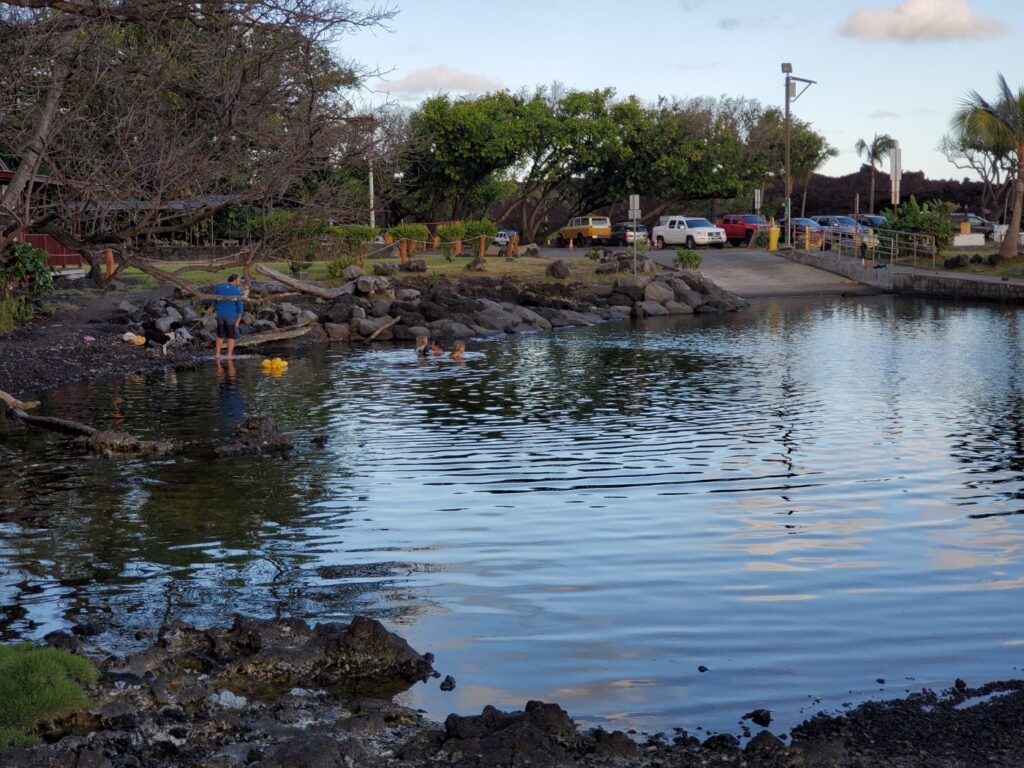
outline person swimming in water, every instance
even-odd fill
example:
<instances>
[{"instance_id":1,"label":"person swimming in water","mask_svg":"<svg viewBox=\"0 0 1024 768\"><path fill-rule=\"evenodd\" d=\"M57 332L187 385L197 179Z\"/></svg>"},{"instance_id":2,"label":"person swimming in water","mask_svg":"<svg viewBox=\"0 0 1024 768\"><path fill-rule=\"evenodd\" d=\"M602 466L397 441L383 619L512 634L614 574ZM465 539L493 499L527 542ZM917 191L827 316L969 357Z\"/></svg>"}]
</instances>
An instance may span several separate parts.
<instances>
[{"instance_id":1,"label":"person swimming in water","mask_svg":"<svg viewBox=\"0 0 1024 768\"><path fill-rule=\"evenodd\" d=\"M465 347L465 342L461 340L456 340L454 344L452 352L448 355L451 360L461 361L464 359Z\"/></svg>"},{"instance_id":2,"label":"person swimming in water","mask_svg":"<svg viewBox=\"0 0 1024 768\"><path fill-rule=\"evenodd\" d=\"M436 339L431 341L430 353L435 356L440 356L444 354L444 348Z\"/></svg>"},{"instance_id":3,"label":"person swimming in water","mask_svg":"<svg viewBox=\"0 0 1024 768\"><path fill-rule=\"evenodd\" d=\"M431 354L430 345L430 339L426 336L417 336L415 343L415 350L417 357L426 357Z\"/></svg>"}]
</instances>

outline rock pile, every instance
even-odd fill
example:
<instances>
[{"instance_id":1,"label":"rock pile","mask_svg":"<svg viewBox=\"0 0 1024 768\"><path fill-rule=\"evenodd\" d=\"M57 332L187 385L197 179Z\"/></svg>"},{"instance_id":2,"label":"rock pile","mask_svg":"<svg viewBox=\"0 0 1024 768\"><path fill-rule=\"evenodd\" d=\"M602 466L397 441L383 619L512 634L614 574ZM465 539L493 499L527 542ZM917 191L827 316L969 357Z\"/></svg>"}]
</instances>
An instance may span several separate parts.
<instances>
[{"instance_id":1,"label":"rock pile","mask_svg":"<svg viewBox=\"0 0 1024 768\"><path fill-rule=\"evenodd\" d=\"M311 341L413 341L418 335L460 340L504 333L521 333L571 326L585 326L623 318L735 311L749 304L696 273L686 271L620 276L609 287L562 286L560 296L546 295L539 290L500 288L500 300L458 292L450 283L419 280L420 287L402 286L384 274L365 275L358 267L350 268L350 290L329 301L294 293L283 296L279 283L256 283L252 289L262 300L243 314L240 330L243 337L310 325L306 337ZM157 344L164 344L171 334L196 347L213 344L216 321L182 295L168 300L154 300L140 307L126 301L120 306L118 321ZM549 270L557 272L563 263L553 262Z\"/></svg>"}]
</instances>

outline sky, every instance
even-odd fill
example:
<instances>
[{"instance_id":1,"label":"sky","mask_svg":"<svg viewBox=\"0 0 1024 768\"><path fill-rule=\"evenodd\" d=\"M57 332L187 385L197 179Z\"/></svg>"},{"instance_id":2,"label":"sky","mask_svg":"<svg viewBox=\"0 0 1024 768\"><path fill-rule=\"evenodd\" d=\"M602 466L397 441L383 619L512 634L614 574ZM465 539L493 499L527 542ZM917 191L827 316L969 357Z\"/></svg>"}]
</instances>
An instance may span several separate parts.
<instances>
[{"instance_id":1,"label":"sky","mask_svg":"<svg viewBox=\"0 0 1024 768\"><path fill-rule=\"evenodd\" d=\"M785 100L781 62L792 62L794 75L817 81L791 105L794 116L811 123L841 153L822 170L832 176L855 172L862 164L853 147L857 140L886 132L901 143L903 171L923 170L929 177L961 179L971 174L952 165L935 149L961 99L972 89L994 99L998 73L1003 72L1014 89L1024 86L1024 3L1019 0L745 0L636 0L632 3L595 0L384 0L376 4L398 11L385 29L363 30L340 39L336 48L341 56L383 73L367 80L365 96L375 104L387 100L411 106L437 93L461 96L503 89L516 91L558 81L578 90L612 86L620 97L631 95L654 101L657 97L742 96L782 108ZM369 9L369 0L351 0L354 8Z\"/></svg>"}]
</instances>

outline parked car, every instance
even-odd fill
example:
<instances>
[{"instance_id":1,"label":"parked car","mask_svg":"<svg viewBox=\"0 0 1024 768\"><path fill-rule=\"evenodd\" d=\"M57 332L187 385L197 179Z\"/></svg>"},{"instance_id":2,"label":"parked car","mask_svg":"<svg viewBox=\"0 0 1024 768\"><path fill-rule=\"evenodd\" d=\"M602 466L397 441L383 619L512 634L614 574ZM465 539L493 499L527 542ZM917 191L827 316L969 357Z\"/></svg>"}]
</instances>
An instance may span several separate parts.
<instances>
[{"instance_id":1,"label":"parked car","mask_svg":"<svg viewBox=\"0 0 1024 768\"><path fill-rule=\"evenodd\" d=\"M884 229L887 227L887 220L884 216L876 214L851 214L851 217L861 225L873 230Z\"/></svg>"},{"instance_id":2,"label":"parked car","mask_svg":"<svg viewBox=\"0 0 1024 768\"><path fill-rule=\"evenodd\" d=\"M992 239L996 224L983 218L977 214L969 213L959 212L950 214L950 219L958 229L963 221L967 221L970 226L970 230L972 234L983 234L986 239Z\"/></svg>"},{"instance_id":3,"label":"parked car","mask_svg":"<svg viewBox=\"0 0 1024 768\"><path fill-rule=\"evenodd\" d=\"M759 231L768 231L770 225L764 217L752 214L727 214L719 218L716 224L725 231L727 241L734 245L749 244Z\"/></svg>"},{"instance_id":4,"label":"parked car","mask_svg":"<svg viewBox=\"0 0 1024 768\"><path fill-rule=\"evenodd\" d=\"M517 233L515 230L499 230L492 239L492 244L501 247L506 246Z\"/></svg>"},{"instance_id":5,"label":"parked car","mask_svg":"<svg viewBox=\"0 0 1024 768\"><path fill-rule=\"evenodd\" d=\"M852 237L856 236L865 237L870 233L870 229L860 224L853 217L841 215L818 215L810 218L825 230L827 235L834 237Z\"/></svg>"},{"instance_id":6,"label":"parked car","mask_svg":"<svg viewBox=\"0 0 1024 768\"><path fill-rule=\"evenodd\" d=\"M699 245L709 245L719 248L724 248L726 241L726 235L725 230L717 227L705 218L689 217L679 215L675 216L662 217L662 222L652 230L651 236L657 247L662 248L668 245L681 245L691 249Z\"/></svg>"},{"instance_id":7,"label":"parked car","mask_svg":"<svg viewBox=\"0 0 1024 768\"><path fill-rule=\"evenodd\" d=\"M641 224L634 224L630 222L621 222L612 226L608 244L626 246L635 243L646 243L649 241L648 232L645 226Z\"/></svg>"},{"instance_id":8,"label":"parked car","mask_svg":"<svg viewBox=\"0 0 1024 768\"><path fill-rule=\"evenodd\" d=\"M559 230L556 242L561 248L571 241L577 246L582 246L590 244L599 244L606 241L611 236L611 225L609 217L590 215L572 218L567 224Z\"/></svg>"},{"instance_id":9,"label":"parked car","mask_svg":"<svg viewBox=\"0 0 1024 768\"><path fill-rule=\"evenodd\" d=\"M825 236L825 231L819 224L812 219L808 218L794 218L792 221L792 228L794 240L798 246L803 245L808 245L812 248L820 248L824 242ZM785 232L786 225L786 221L780 222L780 228Z\"/></svg>"}]
</instances>

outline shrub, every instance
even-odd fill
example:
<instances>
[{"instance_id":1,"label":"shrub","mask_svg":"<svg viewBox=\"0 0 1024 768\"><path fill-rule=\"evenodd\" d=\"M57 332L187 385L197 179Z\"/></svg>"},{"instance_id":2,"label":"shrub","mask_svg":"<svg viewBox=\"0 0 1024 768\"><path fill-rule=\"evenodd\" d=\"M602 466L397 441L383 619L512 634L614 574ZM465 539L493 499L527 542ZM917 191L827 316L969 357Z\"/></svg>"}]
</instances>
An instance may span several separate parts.
<instances>
[{"instance_id":1,"label":"shrub","mask_svg":"<svg viewBox=\"0 0 1024 768\"><path fill-rule=\"evenodd\" d=\"M887 220L886 228L906 233L928 235L934 238L937 249L949 246L956 227L949 217L953 205L939 201L931 201L920 205L913 195L896 213L891 208L883 212Z\"/></svg>"},{"instance_id":2,"label":"shrub","mask_svg":"<svg viewBox=\"0 0 1024 768\"><path fill-rule=\"evenodd\" d=\"M397 241L404 239L409 241L408 254L410 258L416 255L422 245L430 239L430 235L428 227L423 224L399 224L388 229L388 233Z\"/></svg>"},{"instance_id":3,"label":"shrub","mask_svg":"<svg viewBox=\"0 0 1024 768\"><path fill-rule=\"evenodd\" d=\"M40 648L27 643L16 645L0 645L0 753L10 746L31 744L39 741L28 732L43 721L68 714L88 706L90 702L80 684L96 682L97 674L92 664L84 658L51 648Z\"/></svg>"},{"instance_id":4,"label":"shrub","mask_svg":"<svg viewBox=\"0 0 1024 768\"><path fill-rule=\"evenodd\" d=\"M330 255L332 259L345 258L353 258L361 266L365 247L368 243L372 242L378 231L376 227L365 225L346 225L331 227L331 242Z\"/></svg>"},{"instance_id":5,"label":"shrub","mask_svg":"<svg viewBox=\"0 0 1024 768\"><path fill-rule=\"evenodd\" d=\"M454 252L454 241L461 240L465 237L466 226L461 222L451 222L451 223L439 225L435 231L440 240L442 252L447 260L451 262Z\"/></svg>"},{"instance_id":6,"label":"shrub","mask_svg":"<svg viewBox=\"0 0 1024 768\"><path fill-rule=\"evenodd\" d=\"M585 255L588 260L597 261L600 255L596 249L589 249Z\"/></svg>"},{"instance_id":7,"label":"shrub","mask_svg":"<svg viewBox=\"0 0 1024 768\"><path fill-rule=\"evenodd\" d=\"M770 242L770 237L768 231L760 231L755 234L752 243L754 247L764 249L768 247Z\"/></svg>"},{"instance_id":8,"label":"shrub","mask_svg":"<svg viewBox=\"0 0 1024 768\"><path fill-rule=\"evenodd\" d=\"M694 250L683 248L676 249L675 262L678 268L694 271L699 270L702 263L701 256Z\"/></svg>"},{"instance_id":9,"label":"shrub","mask_svg":"<svg viewBox=\"0 0 1024 768\"><path fill-rule=\"evenodd\" d=\"M0 259L0 298L10 298L16 285L22 284L32 293L45 293L53 290L53 270L46 265L47 252L23 242L15 242L5 251Z\"/></svg>"},{"instance_id":10,"label":"shrub","mask_svg":"<svg viewBox=\"0 0 1024 768\"><path fill-rule=\"evenodd\" d=\"M473 220L464 222L465 233L464 237L467 239L477 239L481 237L491 238L497 233L497 227L495 223L487 219Z\"/></svg>"},{"instance_id":11,"label":"shrub","mask_svg":"<svg viewBox=\"0 0 1024 768\"><path fill-rule=\"evenodd\" d=\"M328 262L326 266L326 270L329 277L334 278L341 278L345 269L352 265L356 265L362 267L364 259L350 256L342 256Z\"/></svg>"},{"instance_id":12,"label":"shrub","mask_svg":"<svg viewBox=\"0 0 1024 768\"><path fill-rule=\"evenodd\" d=\"M291 271L296 274L308 268L319 256L324 236L331 234L331 228L327 220L299 211L279 211L261 218L260 227L264 241L275 248L287 262Z\"/></svg>"}]
</instances>

